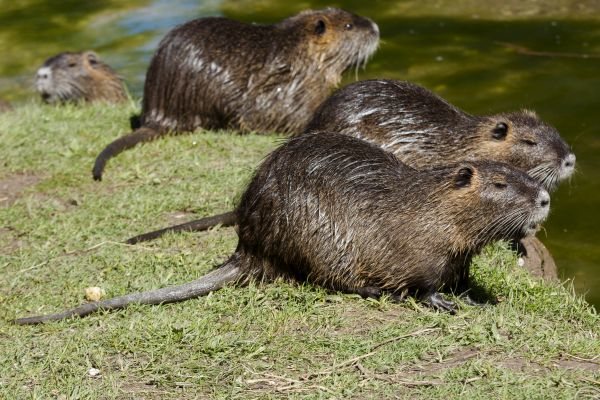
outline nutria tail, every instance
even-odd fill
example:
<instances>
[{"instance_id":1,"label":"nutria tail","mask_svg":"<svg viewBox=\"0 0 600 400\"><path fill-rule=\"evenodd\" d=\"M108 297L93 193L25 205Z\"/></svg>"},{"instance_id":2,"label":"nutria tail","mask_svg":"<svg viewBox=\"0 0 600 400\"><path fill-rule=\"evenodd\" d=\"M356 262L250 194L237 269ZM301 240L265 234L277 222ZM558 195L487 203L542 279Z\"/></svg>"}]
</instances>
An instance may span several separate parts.
<instances>
[{"instance_id":1,"label":"nutria tail","mask_svg":"<svg viewBox=\"0 0 600 400\"><path fill-rule=\"evenodd\" d=\"M126 244L134 244L155 239L169 232L194 232L207 230L217 225L221 225L226 227L235 225L237 222L237 216L235 211L231 211L225 213L199 219L178 225L171 226L166 228L135 236L125 241Z\"/></svg>"},{"instance_id":2,"label":"nutria tail","mask_svg":"<svg viewBox=\"0 0 600 400\"><path fill-rule=\"evenodd\" d=\"M84 304L69 310L54 314L22 318L17 319L12 322L20 325L41 323L54 320L59 320L74 316L82 317L99 310L110 310L123 308L133 303L154 305L159 304L177 302L201 296L217 290L229 283L238 281L243 275L239 266L239 256L235 252L230 259L217 269L198 279L182 285L172 286L150 291L130 294L107 300Z\"/></svg>"},{"instance_id":3,"label":"nutria tail","mask_svg":"<svg viewBox=\"0 0 600 400\"><path fill-rule=\"evenodd\" d=\"M136 130L132 133L121 137L117 139L104 148L104 150L97 156L93 170L93 178L98 181L102 180L102 176L104 168L108 160L122 152L133 147L139 143L153 140L162 135L160 132L151 128L143 127Z\"/></svg>"}]
</instances>

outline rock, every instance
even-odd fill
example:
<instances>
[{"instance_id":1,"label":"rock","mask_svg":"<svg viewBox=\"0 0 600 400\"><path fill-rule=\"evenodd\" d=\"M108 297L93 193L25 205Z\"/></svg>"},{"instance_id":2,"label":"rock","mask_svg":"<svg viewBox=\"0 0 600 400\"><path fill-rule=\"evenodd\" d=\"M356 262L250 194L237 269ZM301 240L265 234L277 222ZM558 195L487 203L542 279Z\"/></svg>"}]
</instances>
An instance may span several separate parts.
<instances>
[{"instance_id":1,"label":"rock","mask_svg":"<svg viewBox=\"0 0 600 400\"><path fill-rule=\"evenodd\" d=\"M557 267L553 258L548 250L540 240L533 236L528 236L519 241L513 246L520 256L519 261L519 265L525 268L534 276L543 278L549 281L558 281Z\"/></svg>"},{"instance_id":2,"label":"rock","mask_svg":"<svg viewBox=\"0 0 600 400\"><path fill-rule=\"evenodd\" d=\"M85 296L86 300L91 301L99 301L105 294L104 290L99 287L87 287L89 288L85 288Z\"/></svg>"}]
</instances>

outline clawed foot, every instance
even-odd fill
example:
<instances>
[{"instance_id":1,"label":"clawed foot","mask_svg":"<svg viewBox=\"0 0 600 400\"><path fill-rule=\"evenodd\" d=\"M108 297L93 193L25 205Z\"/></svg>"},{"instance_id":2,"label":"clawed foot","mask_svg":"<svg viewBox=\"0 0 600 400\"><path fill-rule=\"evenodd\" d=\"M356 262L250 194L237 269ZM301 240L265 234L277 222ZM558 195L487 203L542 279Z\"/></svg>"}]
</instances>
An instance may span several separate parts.
<instances>
[{"instance_id":1,"label":"clawed foot","mask_svg":"<svg viewBox=\"0 0 600 400\"><path fill-rule=\"evenodd\" d=\"M382 293L381 289L372 286L369 286L365 287L356 288L354 292L364 298L370 298L377 299L381 297Z\"/></svg>"},{"instance_id":2,"label":"clawed foot","mask_svg":"<svg viewBox=\"0 0 600 400\"><path fill-rule=\"evenodd\" d=\"M456 314L456 303L452 301L446 300L439 292L435 292L427 297L427 303L433 308L442 311L448 312L451 314Z\"/></svg>"}]
</instances>

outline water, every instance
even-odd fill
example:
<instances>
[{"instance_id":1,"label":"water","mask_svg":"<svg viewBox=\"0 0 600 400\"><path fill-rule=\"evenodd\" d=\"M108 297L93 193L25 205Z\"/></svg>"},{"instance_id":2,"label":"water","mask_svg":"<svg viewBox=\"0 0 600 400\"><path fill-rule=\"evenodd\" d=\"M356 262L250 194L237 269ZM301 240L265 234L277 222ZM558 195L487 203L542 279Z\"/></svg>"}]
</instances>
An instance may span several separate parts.
<instances>
[{"instance_id":1,"label":"water","mask_svg":"<svg viewBox=\"0 0 600 400\"><path fill-rule=\"evenodd\" d=\"M370 17L380 25L382 40L381 48L364 71L358 72L361 79L380 77L411 80L428 87L467 111L482 114L529 108L557 127L577 155L577 174L553 195L551 216L539 236L550 249L558 264L561 277L574 279L576 289L595 305L600 307L600 229L600 159L597 155L600 150L600 6L597 1L506 1L499 5L495 1L463 0L449 3L432 0L389 1L341 1L336 3L308 2L294 4L265 0L241 1L131 1L127 2L105 1L84 2L71 0L58 2L36 0L0 1L0 49L0 97L18 103L35 96L32 91L32 75L46 58L60 51L94 49L125 78L134 97L141 97L145 71L149 60L160 39L174 25L196 17L220 15L249 22L272 23L306 8L320 8L333 5ZM569 54L553 57L521 54L502 43L510 43L539 51ZM347 82L356 79L352 72L346 78Z\"/></svg>"}]
</instances>

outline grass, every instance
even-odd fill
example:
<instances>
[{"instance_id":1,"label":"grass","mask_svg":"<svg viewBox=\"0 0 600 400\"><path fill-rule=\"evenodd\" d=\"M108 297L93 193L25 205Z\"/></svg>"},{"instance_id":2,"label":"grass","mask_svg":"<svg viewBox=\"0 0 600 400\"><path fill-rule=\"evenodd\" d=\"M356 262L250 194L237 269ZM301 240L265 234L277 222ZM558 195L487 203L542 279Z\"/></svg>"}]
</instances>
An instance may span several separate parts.
<instances>
[{"instance_id":1,"label":"grass","mask_svg":"<svg viewBox=\"0 0 600 400\"><path fill-rule=\"evenodd\" d=\"M543 282L531 277L516 265L516 257L502 243L488 247L473 265L473 279L499 299L499 304L480 309L466 307L455 316L434 312L413 302L370 301L308 285L275 284L225 289L203 298L164 306L141 306L38 326L15 326L9 322L15 317L56 311L82 303L84 287L101 286L109 297L188 281L199 277L224 260L235 248L236 236L231 228L195 234L168 235L157 241L131 247L118 243L133 235L190 218L229 210L259 161L280 141L281 137L202 132L156 141L120 155L109 163L102 183L91 181L91 166L96 153L111 140L128 131L128 116L137 110L135 106L48 107L32 103L0 117L0 189L0 244L0 398L119 399L378 398L488 398L559 399L600 397L600 317L571 287ZM101 373L93 378L87 371L96 367Z\"/></svg>"}]
</instances>

